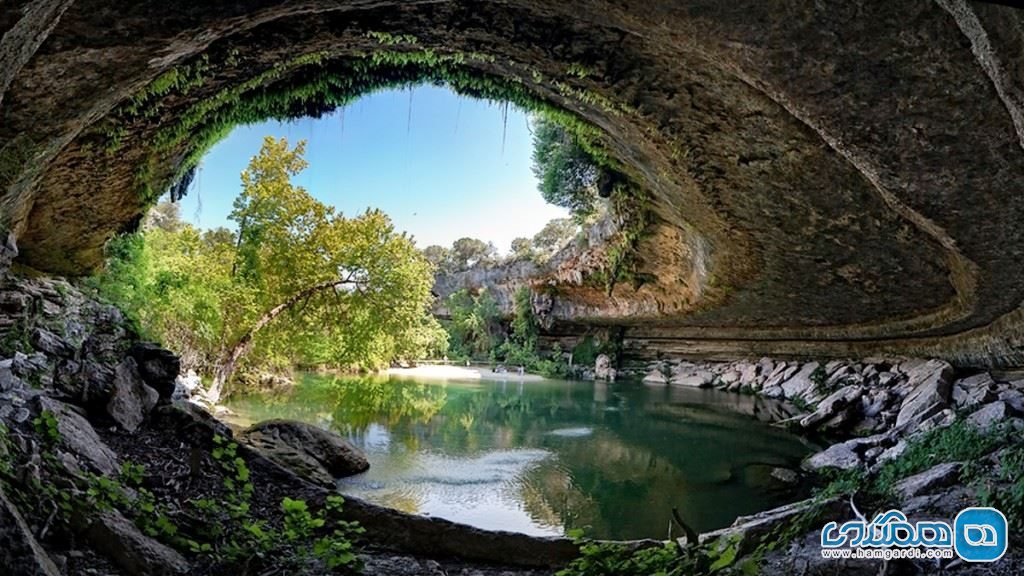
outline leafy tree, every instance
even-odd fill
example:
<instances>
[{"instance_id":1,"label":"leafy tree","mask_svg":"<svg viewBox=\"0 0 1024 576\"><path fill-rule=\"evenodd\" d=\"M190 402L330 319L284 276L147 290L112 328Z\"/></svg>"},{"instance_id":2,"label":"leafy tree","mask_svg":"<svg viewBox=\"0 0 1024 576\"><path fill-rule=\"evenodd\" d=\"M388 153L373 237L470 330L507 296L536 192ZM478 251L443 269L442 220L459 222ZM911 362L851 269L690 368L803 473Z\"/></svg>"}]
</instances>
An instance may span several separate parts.
<instances>
[{"instance_id":1,"label":"leafy tree","mask_svg":"<svg viewBox=\"0 0 1024 576\"><path fill-rule=\"evenodd\" d=\"M511 249L509 259L514 262L517 261L530 260L534 259L536 255L534 249L531 239L523 237L519 237L512 240L511 245Z\"/></svg>"},{"instance_id":2,"label":"leafy tree","mask_svg":"<svg viewBox=\"0 0 1024 576\"><path fill-rule=\"evenodd\" d=\"M543 197L548 203L569 209L575 218L582 221L595 212L598 200L598 191L602 172L589 153L581 146L576 137L558 123L542 114L537 114L533 120L533 171L539 182L539 189Z\"/></svg>"},{"instance_id":3,"label":"leafy tree","mask_svg":"<svg viewBox=\"0 0 1024 576\"><path fill-rule=\"evenodd\" d=\"M436 272L441 273L451 272L453 267L451 250L442 246L436 245L430 245L423 249L423 254L427 261L434 265Z\"/></svg>"},{"instance_id":4,"label":"leafy tree","mask_svg":"<svg viewBox=\"0 0 1024 576\"><path fill-rule=\"evenodd\" d=\"M291 183L290 178L306 167L303 142L290 150L286 140L268 139L242 175L243 189L229 218L239 223L239 238L234 275L251 299L227 336L225 353L215 373L209 396L216 399L241 358L252 349L254 337L285 313L293 315L293 322L282 323L273 341L292 353L316 332L343 326L345 331L319 351L326 357L381 360L398 353L401 333L419 324L430 297L431 280L430 266L406 235L396 233L390 219L380 211L370 210L357 218L347 219Z\"/></svg>"},{"instance_id":5,"label":"leafy tree","mask_svg":"<svg viewBox=\"0 0 1024 576\"><path fill-rule=\"evenodd\" d=\"M446 301L449 313L448 330L451 349L456 356L479 357L486 357L497 347L501 339L501 328L500 313L493 297L485 288L474 295L464 289L451 294Z\"/></svg>"},{"instance_id":6,"label":"leafy tree","mask_svg":"<svg viewBox=\"0 0 1024 576\"><path fill-rule=\"evenodd\" d=\"M445 345L438 323L428 316L432 282L431 266L406 235L397 233L387 215L375 210L347 219L291 183L291 178L305 167L302 142L292 150L285 140L267 139L242 176L243 189L229 218L238 223L238 235L224 229L201 232L186 224L176 231L157 227L137 236L126 237L112 243L107 272L98 282L99 289L137 318L144 331L183 352L184 364L214 375L210 395L215 401L240 365L267 367L325 363L342 366L379 367L398 357L417 357Z\"/></svg>"},{"instance_id":7,"label":"leafy tree","mask_svg":"<svg viewBox=\"0 0 1024 576\"><path fill-rule=\"evenodd\" d=\"M451 259L454 271L466 270L479 265L493 264L496 260L497 249L492 243L486 243L481 240L473 238L464 237L454 241L451 251Z\"/></svg>"},{"instance_id":8,"label":"leafy tree","mask_svg":"<svg viewBox=\"0 0 1024 576\"><path fill-rule=\"evenodd\" d=\"M557 252L574 237L578 229L577 225L571 218L563 218L550 220L533 238L533 247L541 258L545 259L549 258Z\"/></svg>"}]
</instances>

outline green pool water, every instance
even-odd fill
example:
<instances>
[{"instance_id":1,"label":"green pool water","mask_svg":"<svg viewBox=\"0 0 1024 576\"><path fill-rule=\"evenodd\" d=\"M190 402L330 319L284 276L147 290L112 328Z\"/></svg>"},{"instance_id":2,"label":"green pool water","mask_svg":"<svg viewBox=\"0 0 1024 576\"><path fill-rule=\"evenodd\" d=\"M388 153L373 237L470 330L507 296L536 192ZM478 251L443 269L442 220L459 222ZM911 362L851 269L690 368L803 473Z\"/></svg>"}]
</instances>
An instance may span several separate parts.
<instances>
[{"instance_id":1,"label":"green pool water","mask_svg":"<svg viewBox=\"0 0 1024 576\"><path fill-rule=\"evenodd\" d=\"M673 507L698 532L727 526L739 515L749 514L802 497L801 488L777 480L771 473L776 467L793 468L816 447L811 442L757 420L753 415L773 409L765 401L730 393L630 383L612 384L550 380L535 382L497 381L444 381L389 377L340 377L307 374L290 393L237 399L229 403L234 425L242 426L272 418L297 419L337 431L365 451L372 465L367 473L338 481L341 492L410 512L437 516L482 527L554 536L581 527L589 537L622 539L667 537Z\"/></svg>"}]
</instances>

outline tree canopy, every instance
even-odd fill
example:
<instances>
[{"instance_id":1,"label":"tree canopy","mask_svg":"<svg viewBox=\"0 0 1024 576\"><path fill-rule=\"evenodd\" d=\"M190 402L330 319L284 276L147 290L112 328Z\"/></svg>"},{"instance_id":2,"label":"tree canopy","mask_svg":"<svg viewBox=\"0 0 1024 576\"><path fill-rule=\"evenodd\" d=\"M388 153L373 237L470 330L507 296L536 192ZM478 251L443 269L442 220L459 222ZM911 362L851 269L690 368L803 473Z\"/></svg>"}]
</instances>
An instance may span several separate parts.
<instances>
[{"instance_id":1,"label":"tree canopy","mask_svg":"<svg viewBox=\"0 0 1024 576\"><path fill-rule=\"evenodd\" d=\"M593 214L597 208L599 182L601 178L601 170L592 157L580 144L575 136L560 124L542 114L534 115L533 128L533 172L539 181L538 186L543 197L548 203L569 209L575 218L582 221Z\"/></svg>"},{"instance_id":2,"label":"tree canopy","mask_svg":"<svg viewBox=\"0 0 1024 576\"><path fill-rule=\"evenodd\" d=\"M306 166L303 142L290 149L287 140L268 138L242 175L243 189L229 218L239 226L236 234L222 229L202 233L186 223L173 228L161 225L115 243L100 288L137 318L145 331L184 352L183 359L205 373L214 373L214 389L228 382L237 365L253 366L329 365L375 369L397 358L418 357L443 346L444 333L428 312L431 300L432 266L405 234L396 232L388 216L374 209L352 218L336 213L290 181Z\"/></svg>"}]
</instances>

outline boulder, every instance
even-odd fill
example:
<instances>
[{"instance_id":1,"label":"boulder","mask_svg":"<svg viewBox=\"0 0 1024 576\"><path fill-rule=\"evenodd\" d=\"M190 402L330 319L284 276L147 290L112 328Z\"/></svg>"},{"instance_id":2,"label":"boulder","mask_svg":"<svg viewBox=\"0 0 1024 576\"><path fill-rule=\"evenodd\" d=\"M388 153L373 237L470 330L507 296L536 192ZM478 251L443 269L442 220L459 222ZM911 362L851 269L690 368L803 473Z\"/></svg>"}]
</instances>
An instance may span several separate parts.
<instances>
[{"instance_id":1,"label":"boulder","mask_svg":"<svg viewBox=\"0 0 1024 576\"><path fill-rule=\"evenodd\" d=\"M129 354L135 361L140 375L145 384L156 390L161 400L169 400L174 393L176 380L179 375L181 367L180 357L154 343L137 343L129 350Z\"/></svg>"},{"instance_id":2,"label":"boulder","mask_svg":"<svg viewBox=\"0 0 1024 576\"><path fill-rule=\"evenodd\" d=\"M113 394L106 407L107 413L127 431L134 432L154 407L159 399L159 395L155 390L144 383L133 358L127 357L114 369Z\"/></svg>"},{"instance_id":3,"label":"boulder","mask_svg":"<svg viewBox=\"0 0 1024 576\"><path fill-rule=\"evenodd\" d=\"M996 398L994 380L990 374L986 372L956 381L953 385L952 396L955 407L959 409L970 407L990 402Z\"/></svg>"},{"instance_id":4,"label":"boulder","mask_svg":"<svg viewBox=\"0 0 1024 576\"><path fill-rule=\"evenodd\" d=\"M60 442L65 449L94 470L105 475L112 476L118 472L120 464L116 455L99 437L88 421L74 410L71 406L45 396L39 395L34 400L34 407L36 414L46 411L53 414L57 423L57 430L60 434Z\"/></svg>"},{"instance_id":5,"label":"boulder","mask_svg":"<svg viewBox=\"0 0 1024 576\"><path fill-rule=\"evenodd\" d=\"M595 366L594 371L595 379L599 380L612 381L616 380L616 370L613 365L609 356L605 354L599 354L595 360Z\"/></svg>"},{"instance_id":6,"label":"boulder","mask_svg":"<svg viewBox=\"0 0 1024 576\"><path fill-rule=\"evenodd\" d=\"M862 408L861 410L864 416L870 418L876 417L889 407L893 400L893 396L887 389L872 389L861 397Z\"/></svg>"},{"instance_id":7,"label":"boulder","mask_svg":"<svg viewBox=\"0 0 1024 576\"><path fill-rule=\"evenodd\" d=\"M910 428L900 430L904 433L925 432L939 428L944 428L954 423L957 418L956 412L950 408L946 408L922 421L918 425L916 429Z\"/></svg>"},{"instance_id":8,"label":"boulder","mask_svg":"<svg viewBox=\"0 0 1024 576\"><path fill-rule=\"evenodd\" d=\"M14 374L11 367L14 361L6 360L4 361L0 361L0 392L7 392L16 389L20 389L24 383L16 376Z\"/></svg>"},{"instance_id":9,"label":"boulder","mask_svg":"<svg viewBox=\"0 0 1024 576\"><path fill-rule=\"evenodd\" d=\"M967 419L968 423L982 430L986 430L1008 418L1012 415L1012 410L1004 401L997 401L988 404L982 407L970 415Z\"/></svg>"},{"instance_id":10,"label":"boulder","mask_svg":"<svg viewBox=\"0 0 1024 576\"><path fill-rule=\"evenodd\" d=\"M720 376L719 380L722 384L727 386L735 383L739 383L742 378L742 373L736 370L730 370L725 372Z\"/></svg>"},{"instance_id":11,"label":"boulder","mask_svg":"<svg viewBox=\"0 0 1024 576\"><path fill-rule=\"evenodd\" d=\"M812 379L812 375L817 371L820 365L816 362L810 362L802 366L796 373L781 384L785 398L790 399L807 396L815 390L816 386L816 382Z\"/></svg>"},{"instance_id":12,"label":"boulder","mask_svg":"<svg viewBox=\"0 0 1024 576\"><path fill-rule=\"evenodd\" d=\"M958 481L962 464L955 462L938 464L932 468L899 481L894 487L894 491L904 500L926 494L933 490L950 486Z\"/></svg>"},{"instance_id":13,"label":"boulder","mask_svg":"<svg viewBox=\"0 0 1024 576\"><path fill-rule=\"evenodd\" d=\"M0 483L0 566L5 567L5 576L60 576L61 572L36 540L31 530L15 506L6 497Z\"/></svg>"},{"instance_id":14,"label":"boulder","mask_svg":"<svg viewBox=\"0 0 1024 576\"><path fill-rule=\"evenodd\" d=\"M239 440L255 449L274 462L317 484L333 487L336 479L364 472L370 465L364 454L339 435L306 423L283 420L271 420L257 424L239 433Z\"/></svg>"},{"instance_id":15,"label":"boulder","mask_svg":"<svg viewBox=\"0 0 1024 576\"><path fill-rule=\"evenodd\" d=\"M947 363L940 360L930 360L926 362L915 364L908 370L908 380L905 386L908 391L900 407L896 421L896 427L909 433L917 429L922 421L948 408L951 400L951 382L954 369Z\"/></svg>"},{"instance_id":16,"label":"boulder","mask_svg":"<svg viewBox=\"0 0 1024 576\"><path fill-rule=\"evenodd\" d=\"M879 465L891 460L895 459L902 455L908 447L908 443L904 440L899 440L892 446L888 448L877 457L875 464Z\"/></svg>"},{"instance_id":17,"label":"boulder","mask_svg":"<svg viewBox=\"0 0 1024 576\"><path fill-rule=\"evenodd\" d=\"M86 537L95 548L109 557L114 563L133 576L171 576L189 573L190 567L188 561L176 551L145 535L130 521L116 511L105 511L97 515L86 530Z\"/></svg>"},{"instance_id":18,"label":"boulder","mask_svg":"<svg viewBox=\"0 0 1024 576\"><path fill-rule=\"evenodd\" d=\"M896 373L889 371L880 371L877 376L877 381L878 385L884 387L892 385L898 381L899 377Z\"/></svg>"},{"instance_id":19,"label":"boulder","mask_svg":"<svg viewBox=\"0 0 1024 576\"><path fill-rule=\"evenodd\" d=\"M660 368L656 368L651 370L646 374L642 380L643 382L653 384L666 384L667 380L664 374Z\"/></svg>"},{"instance_id":20,"label":"boulder","mask_svg":"<svg viewBox=\"0 0 1024 576\"><path fill-rule=\"evenodd\" d=\"M758 364L752 364L746 365L741 374L740 380L741 386L754 389L758 382L758 378L762 366L759 362Z\"/></svg>"},{"instance_id":21,"label":"boulder","mask_svg":"<svg viewBox=\"0 0 1024 576\"><path fill-rule=\"evenodd\" d=\"M784 362L780 362L769 376L764 383L763 387L767 389L777 387L777 386L781 387L782 382L786 381L796 373L800 366L796 364L790 365Z\"/></svg>"},{"instance_id":22,"label":"boulder","mask_svg":"<svg viewBox=\"0 0 1024 576\"><path fill-rule=\"evenodd\" d=\"M75 348L60 337L53 333L42 328L36 328L31 332L30 339L30 343L35 349L48 355L64 358L71 358L75 353Z\"/></svg>"},{"instance_id":23,"label":"boulder","mask_svg":"<svg viewBox=\"0 0 1024 576\"><path fill-rule=\"evenodd\" d=\"M1004 402L1017 413L1024 413L1024 392L1014 387L1011 387L998 393L998 399Z\"/></svg>"},{"instance_id":24,"label":"boulder","mask_svg":"<svg viewBox=\"0 0 1024 576\"><path fill-rule=\"evenodd\" d=\"M208 411L192 402L188 401L176 401L169 404L159 406L153 413L154 424L175 431L176 437L183 439L191 446L208 445L216 435L230 440L233 436L233 432L227 425L214 418Z\"/></svg>"},{"instance_id":25,"label":"boulder","mask_svg":"<svg viewBox=\"0 0 1024 576\"><path fill-rule=\"evenodd\" d=\"M714 375L710 371L700 370L694 373L684 374L674 376L671 380L671 384L686 387L707 387L711 385L714 379Z\"/></svg>"},{"instance_id":26,"label":"boulder","mask_svg":"<svg viewBox=\"0 0 1024 576\"><path fill-rule=\"evenodd\" d=\"M752 515L738 517L731 526L722 529L700 534L698 539L701 544L708 544L717 541L726 545L735 545L737 558L754 550L762 541L790 525L798 518L806 519L809 524L817 525L825 519L840 516L845 505L836 497L821 501L811 498Z\"/></svg>"},{"instance_id":27,"label":"boulder","mask_svg":"<svg viewBox=\"0 0 1024 576\"><path fill-rule=\"evenodd\" d=\"M815 454L808 458L803 464L805 468L814 471L822 470L826 468L833 468L841 470L850 470L859 467L862 463L861 458L854 450L852 445L847 442L835 444L822 451Z\"/></svg>"},{"instance_id":28,"label":"boulder","mask_svg":"<svg viewBox=\"0 0 1024 576\"><path fill-rule=\"evenodd\" d=\"M819 427L828 428L840 428L849 423L850 419L854 417L857 412L856 408L860 405L859 400L864 390L860 385L848 385L834 392L820 402L815 411L800 420L800 425L805 428L815 428Z\"/></svg>"}]
</instances>

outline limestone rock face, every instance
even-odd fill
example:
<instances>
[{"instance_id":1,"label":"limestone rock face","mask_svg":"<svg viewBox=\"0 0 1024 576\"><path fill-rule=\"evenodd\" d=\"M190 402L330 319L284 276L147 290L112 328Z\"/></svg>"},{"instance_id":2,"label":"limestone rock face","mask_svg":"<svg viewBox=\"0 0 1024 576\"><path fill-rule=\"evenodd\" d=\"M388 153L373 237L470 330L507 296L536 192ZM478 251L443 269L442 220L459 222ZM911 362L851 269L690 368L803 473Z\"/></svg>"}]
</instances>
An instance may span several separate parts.
<instances>
[{"instance_id":1,"label":"limestone rock face","mask_svg":"<svg viewBox=\"0 0 1024 576\"><path fill-rule=\"evenodd\" d=\"M305 423L283 420L270 420L255 425L241 432L238 437L240 441L254 448L278 464L315 483L333 487L336 479L367 471L370 463L360 451L339 435Z\"/></svg>"}]
</instances>

